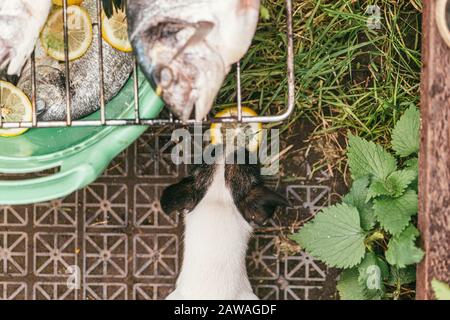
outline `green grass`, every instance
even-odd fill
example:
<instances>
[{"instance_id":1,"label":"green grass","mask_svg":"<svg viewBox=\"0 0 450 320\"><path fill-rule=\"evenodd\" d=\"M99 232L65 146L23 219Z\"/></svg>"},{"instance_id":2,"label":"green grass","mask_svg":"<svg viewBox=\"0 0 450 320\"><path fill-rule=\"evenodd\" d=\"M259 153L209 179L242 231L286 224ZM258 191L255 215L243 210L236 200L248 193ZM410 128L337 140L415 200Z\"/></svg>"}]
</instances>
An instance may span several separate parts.
<instances>
[{"instance_id":1,"label":"green grass","mask_svg":"<svg viewBox=\"0 0 450 320\"><path fill-rule=\"evenodd\" d=\"M336 149L342 161L345 143L339 143L337 137L346 136L348 131L383 144L387 145L393 125L402 113L411 105L419 105L419 86L421 61L420 51L421 33L421 0L387 1L346 1L294 0L294 13L296 85L296 109L290 120L279 125L286 134L292 129L295 121L306 118L315 128L310 139L325 138ZM262 20L252 48L242 63L243 68L242 85L245 104L258 109L262 115L282 112L286 104L286 45L284 0L262 0L269 13L269 19ZM382 28L378 30L368 29L366 7L375 4L381 8ZM235 98L235 77L230 75L219 98L223 105L232 104Z\"/></svg>"}]
</instances>

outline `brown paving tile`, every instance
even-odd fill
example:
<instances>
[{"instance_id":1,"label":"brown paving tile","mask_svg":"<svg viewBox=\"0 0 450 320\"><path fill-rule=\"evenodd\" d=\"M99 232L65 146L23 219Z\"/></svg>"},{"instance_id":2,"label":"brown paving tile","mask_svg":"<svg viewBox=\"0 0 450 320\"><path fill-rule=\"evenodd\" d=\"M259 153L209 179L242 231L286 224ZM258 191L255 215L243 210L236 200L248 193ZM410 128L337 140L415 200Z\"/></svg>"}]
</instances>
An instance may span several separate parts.
<instances>
[{"instance_id":1,"label":"brown paving tile","mask_svg":"<svg viewBox=\"0 0 450 320\"><path fill-rule=\"evenodd\" d=\"M175 166L170 159L171 145L169 133L155 133L150 130L132 146L113 161L102 177L93 184L63 199L27 206L0 206L0 299L136 299L140 300L163 299L171 292L181 265L181 252L183 227L179 216L166 216L161 210L158 200L163 189L186 174L186 166ZM330 204L331 190L327 180L301 181L280 186L275 179L270 184L277 188L289 198L293 206L278 213L267 226L258 229L250 244L247 258L248 272L256 292L262 299L312 299L323 298L324 292L333 286L335 276L322 264L303 252L287 257L280 252L279 242L280 234L285 227L309 218L324 206Z\"/></svg>"}]
</instances>

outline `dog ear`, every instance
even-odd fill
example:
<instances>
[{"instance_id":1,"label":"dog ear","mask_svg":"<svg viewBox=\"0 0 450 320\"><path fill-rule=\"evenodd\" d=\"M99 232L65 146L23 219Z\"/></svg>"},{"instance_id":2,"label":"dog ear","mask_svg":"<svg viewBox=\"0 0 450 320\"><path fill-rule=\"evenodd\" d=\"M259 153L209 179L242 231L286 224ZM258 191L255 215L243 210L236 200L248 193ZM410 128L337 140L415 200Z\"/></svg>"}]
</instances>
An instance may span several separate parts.
<instances>
[{"instance_id":1,"label":"dog ear","mask_svg":"<svg viewBox=\"0 0 450 320\"><path fill-rule=\"evenodd\" d=\"M272 218L275 212L278 207L286 207L290 205L287 199L276 192L262 185L258 185L253 187L247 196L241 201L239 206L242 213L244 217L249 223L253 222L258 225L262 225L266 223L270 218Z\"/></svg>"},{"instance_id":2,"label":"dog ear","mask_svg":"<svg viewBox=\"0 0 450 320\"><path fill-rule=\"evenodd\" d=\"M195 184L194 179L191 175L190 177L185 178L179 182L166 188L163 192L160 200L161 208L166 214L170 214L174 212L183 212L186 210L190 211L194 209L195 205L195 192L194 188Z\"/></svg>"}]
</instances>

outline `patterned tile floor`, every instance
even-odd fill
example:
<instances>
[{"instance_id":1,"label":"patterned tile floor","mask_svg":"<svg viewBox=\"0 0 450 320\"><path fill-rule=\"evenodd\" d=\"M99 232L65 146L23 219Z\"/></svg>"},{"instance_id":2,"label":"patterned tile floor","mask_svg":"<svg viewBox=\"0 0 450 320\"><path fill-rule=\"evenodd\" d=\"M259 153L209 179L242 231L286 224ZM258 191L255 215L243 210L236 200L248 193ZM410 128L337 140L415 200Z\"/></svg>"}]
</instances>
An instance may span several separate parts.
<instances>
[{"instance_id":1,"label":"patterned tile floor","mask_svg":"<svg viewBox=\"0 0 450 320\"><path fill-rule=\"evenodd\" d=\"M170 135L148 132L116 159L102 177L93 184L63 199L26 206L0 206L0 300L5 299L163 299L172 289L182 262L181 251L183 226L178 216L167 216L161 210L158 199L164 187L176 181L186 173L187 168L174 166L170 159ZM284 186L283 191L294 206L280 212L269 225L256 231L250 246L247 259L248 271L256 292L262 299L327 299L333 297L335 274L303 252L287 257L280 254L280 228L298 220L306 219L330 202L330 187L316 182L312 185L296 184Z\"/></svg>"}]
</instances>

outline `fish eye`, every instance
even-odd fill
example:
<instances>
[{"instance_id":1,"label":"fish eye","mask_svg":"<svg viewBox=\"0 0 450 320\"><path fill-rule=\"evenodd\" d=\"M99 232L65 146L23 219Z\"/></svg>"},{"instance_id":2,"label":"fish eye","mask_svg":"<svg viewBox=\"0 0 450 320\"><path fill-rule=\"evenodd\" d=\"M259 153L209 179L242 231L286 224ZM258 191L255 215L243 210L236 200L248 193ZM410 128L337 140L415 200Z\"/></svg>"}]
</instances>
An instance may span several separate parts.
<instances>
[{"instance_id":1,"label":"fish eye","mask_svg":"<svg viewBox=\"0 0 450 320\"><path fill-rule=\"evenodd\" d=\"M174 79L174 74L171 68L167 66L161 66L157 68L153 74L153 79L156 84L162 88L168 88L173 83Z\"/></svg>"}]
</instances>

